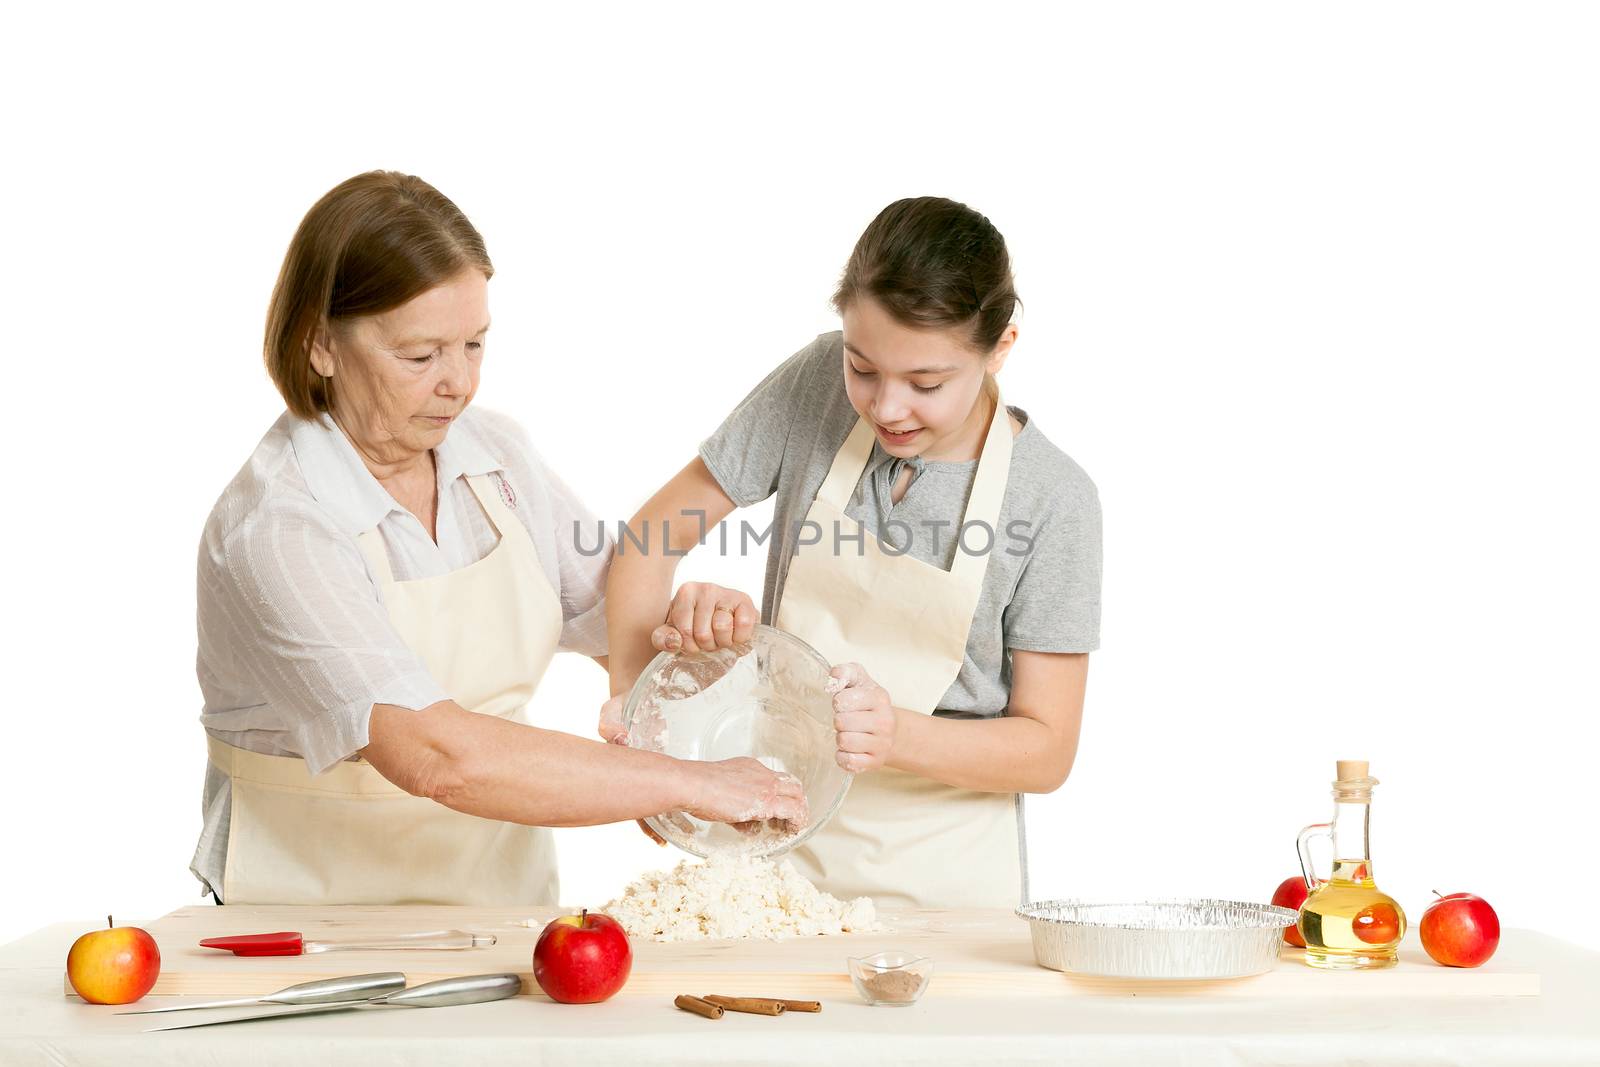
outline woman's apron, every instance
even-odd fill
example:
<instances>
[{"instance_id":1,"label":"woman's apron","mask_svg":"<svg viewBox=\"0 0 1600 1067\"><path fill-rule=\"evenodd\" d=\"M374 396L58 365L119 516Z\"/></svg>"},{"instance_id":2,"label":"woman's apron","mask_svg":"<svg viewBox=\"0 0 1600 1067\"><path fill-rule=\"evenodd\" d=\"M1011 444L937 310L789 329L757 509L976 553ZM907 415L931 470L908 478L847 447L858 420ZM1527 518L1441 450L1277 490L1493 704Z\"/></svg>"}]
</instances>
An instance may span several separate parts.
<instances>
[{"instance_id":1,"label":"woman's apron","mask_svg":"<svg viewBox=\"0 0 1600 1067\"><path fill-rule=\"evenodd\" d=\"M931 715L960 671L989 556L970 555L958 547L949 572L906 554L892 555L844 511L871 454L875 435L870 424L861 418L839 451L806 517L824 532L818 544L801 547L790 563L775 624L812 644L831 663L858 661L898 707ZM827 892L843 897L869 895L881 904L917 907L1012 907L1023 901L1024 879L1019 798L1014 794L966 790L884 767L857 776L839 810L826 825L789 854L798 869ZM996 403L962 522L987 522L989 533L973 532L972 543L992 546L999 541L998 523L1009 471L1013 435L1006 410L991 379L985 385ZM839 551L834 550L833 530L841 531Z\"/></svg>"},{"instance_id":2,"label":"woman's apron","mask_svg":"<svg viewBox=\"0 0 1600 1067\"><path fill-rule=\"evenodd\" d=\"M406 794L362 759L348 760L313 778L302 759L249 752L208 737L209 760L231 779L231 817L221 899L226 902L305 905L421 903L498 906L557 903L558 883L554 843L550 830L462 814L434 801ZM435 680L465 709L518 722L557 647L563 621L559 599L545 576L528 531L505 504L487 476L473 476L468 483L500 537L494 548L480 561L444 575L404 582L394 580L384 543L376 527L358 536L358 543L379 581L389 617L407 646L422 658Z\"/></svg>"}]
</instances>

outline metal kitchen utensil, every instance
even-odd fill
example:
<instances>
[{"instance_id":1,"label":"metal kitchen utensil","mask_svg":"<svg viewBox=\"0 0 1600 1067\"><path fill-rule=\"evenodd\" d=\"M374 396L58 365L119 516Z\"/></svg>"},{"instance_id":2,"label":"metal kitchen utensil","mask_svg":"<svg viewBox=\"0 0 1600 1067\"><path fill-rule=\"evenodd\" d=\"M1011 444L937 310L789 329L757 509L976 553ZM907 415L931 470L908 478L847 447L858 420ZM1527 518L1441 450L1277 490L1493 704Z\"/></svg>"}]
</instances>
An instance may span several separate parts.
<instances>
[{"instance_id":1,"label":"metal kitchen utensil","mask_svg":"<svg viewBox=\"0 0 1600 1067\"><path fill-rule=\"evenodd\" d=\"M1075 974L1123 978L1168 979L1221 979L1259 974L1271 969L1277 960L1284 927L1293 925L1298 913L1290 909L1262 904L1212 899L1178 899L1135 902L1105 902L1070 900L1040 902L1017 908L1016 914L1030 923L1035 958L1043 966Z\"/></svg>"},{"instance_id":2,"label":"metal kitchen utensil","mask_svg":"<svg viewBox=\"0 0 1600 1067\"><path fill-rule=\"evenodd\" d=\"M212 1008L263 1004L300 1005L354 1001L397 992L405 988L406 978L402 972L380 972L300 983L261 997L240 998L113 1013L120 1015L152 1014Z\"/></svg>"},{"instance_id":3,"label":"metal kitchen utensil","mask_svg":"<svg viewBox=\"0 0 1600 1067\"><path fill-rule=\"evenodd\" d=\"M370 999L362 999L339 1003L301 1007L252 1015L150 1028L144 1032L151 1032L195 1028L294 1016L299 1017L366 1008L377 1006L439 1007L498 1001L519 995L521 988L521 978L513 973L454 977L427 983Z\"/></svg>"},{"instance_id":4,"label":"metal kitchen utensil","mask_svg":"<svg viewBox=\"0 0 1600 1067\"><path fill-rule=\"evenodd\" d=\"M344 950L367 950L380 951L405 949L454 950L489 947L496 945L496 936L489 934L476 934L458 930L442 930L417 933L399 934L364 940L306 940L300 932L281 932L208 938L200 941L199 946L229 951L239 956L264 956L297 955Z\"/></svg>"},{"instance_id":5,"label":"metal kitchen utensil","mask_svg":"<svg viewBox=\"0 0 1600 1067\"><path fill-rule=\"evenodd\" d=\"M836 743L828 662L806 642L784 631L760 624L747 644L705 653L660 653L638 678L624 705L622 723L630 747L692 760L718 760L750 756L772 769L794 775L804 786L809 813L808 823L800 829L772 826L737 828L675 812L644 820L662 837L697 857L724 851L760 856L776 855L800 843L828 821L844 799L852 777L835 763Z\"/></svg>"}]
</instances>

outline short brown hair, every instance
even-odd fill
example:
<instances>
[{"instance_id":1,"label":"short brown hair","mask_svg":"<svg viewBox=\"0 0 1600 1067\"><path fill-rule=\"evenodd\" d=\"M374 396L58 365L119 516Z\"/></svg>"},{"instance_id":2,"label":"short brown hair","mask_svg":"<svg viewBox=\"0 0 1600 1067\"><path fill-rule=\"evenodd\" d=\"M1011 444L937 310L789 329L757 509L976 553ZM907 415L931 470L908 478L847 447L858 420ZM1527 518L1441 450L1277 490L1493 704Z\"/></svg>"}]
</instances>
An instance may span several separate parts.
<instances>
[{"instance_id":1,"label":"short brown hair","mask_svg":"<svg viewBox=\"0 0 1600 1067\"><path fill-rule=\"evenodd\" d=\"M494 271L481 236L454 203L422 179L393 171L375 170L352 177L327 192L306 214L291 241L273 291L266 323L265 358L268 372L294 415L309 419L331 408L333 381L316 374L310 363L311 342L319 328L392 309L474 267L490 278Z\"/></svg>"},{"instance_id":2,"label":"short brown hair","mask_svg":"<svg viewBox=\"0 0 1600 1067\"><path fill-rule=\"evenodd\" d=\"M872 296L898 323L917 328L968 327L970 347L988 353L999 341L1020 301L1015 289L1009 255L1003 237L986 217L964 204L940 197L900 199L882 210L858 239L831 302L841 315L858 296Z\"/></svg>"}]
</instances>

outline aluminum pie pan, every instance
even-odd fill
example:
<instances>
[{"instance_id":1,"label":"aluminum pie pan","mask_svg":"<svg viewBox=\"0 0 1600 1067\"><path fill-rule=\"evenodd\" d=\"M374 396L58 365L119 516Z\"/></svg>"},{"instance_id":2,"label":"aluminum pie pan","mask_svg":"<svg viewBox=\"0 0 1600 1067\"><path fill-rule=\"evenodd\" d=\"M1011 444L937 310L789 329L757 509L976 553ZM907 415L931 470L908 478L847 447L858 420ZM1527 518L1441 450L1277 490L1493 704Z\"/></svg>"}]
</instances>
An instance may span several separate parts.
<instances>
[{"instance_id":1,"label":"aluminum pie pan","mask_svg":"<svg viewBox=\"0 0 1600 1067\"><path fill-rule=\"evenodd\" d=\"M1297 911L1271 905L1215 899L1173 899L1132 902L1079 900L1042 901L1016 908L1016 914L1029 922L1036 961L1042 966L1074 974L1102 977L1146 979L1223 979L1256 975L1272 969L1278 958L1284 928L1295 924Z\"/></svg>"}]
</instances>

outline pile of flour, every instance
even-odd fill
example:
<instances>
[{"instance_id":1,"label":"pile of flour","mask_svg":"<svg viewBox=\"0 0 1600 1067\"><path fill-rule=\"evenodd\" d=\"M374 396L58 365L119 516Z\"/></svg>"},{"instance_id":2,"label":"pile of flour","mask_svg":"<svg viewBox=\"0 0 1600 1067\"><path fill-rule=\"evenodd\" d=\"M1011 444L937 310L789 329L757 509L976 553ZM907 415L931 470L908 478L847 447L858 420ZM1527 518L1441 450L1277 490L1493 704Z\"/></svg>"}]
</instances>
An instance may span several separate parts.
<instances>
[{"instance_id":1,"label":"pile of flour","mask_svg":"<svg viewBox=\"0 0 1600 1067\"><path fill-rule=\"evenodd\" d=\"M651 872L631 883L620 898L605 905L604 913L620 922L631 937L664 942L744 938L784 939L790 937L859 932L879 929L873 902L865 896L846 902L820 891L796 871L789 860L776 861L732 854L715 854L704 862L685 860L670 872Z\"/></svg>"}]
</instances>

